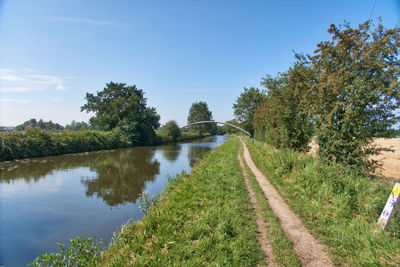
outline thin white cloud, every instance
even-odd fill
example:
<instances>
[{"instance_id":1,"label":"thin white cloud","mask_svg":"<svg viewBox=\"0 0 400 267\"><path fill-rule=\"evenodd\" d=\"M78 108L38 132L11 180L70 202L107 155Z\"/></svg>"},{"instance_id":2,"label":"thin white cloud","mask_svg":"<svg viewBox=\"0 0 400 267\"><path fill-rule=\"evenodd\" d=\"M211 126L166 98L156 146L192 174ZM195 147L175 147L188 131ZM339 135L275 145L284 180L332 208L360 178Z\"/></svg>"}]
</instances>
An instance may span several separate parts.
<instances>
[{"instance_id":1,"label":"thin white cloud","mask_svg":"<svg viewBox=\"0 0 400 267\"><path fill-rule=\"evenodd\" d=\"M45 21L59 22L78 23L90 24L94 25L113 26L125 26L130 27L134 25L127 23L126 23L107 21L94 19L86 18L81 18L65 17L51 16L47 16L45 17L41 17L38 19Z\"/></svg>"},{"instance_id":2,"label":"thin white cloud","mask_svg":"<svg viewBox=\"0 0 400 267\"><path fill-rule=\"evenodd\" d=\"M0 85L1 83L0 92L4 93L9 92L29 92L34 91L57 90L63 90L67 89L62 78L52 75L41 74L41 73L35 70L27 69L22 69L18 70L12 69L0 69Z\"/></svg>"},{"instance_id":3,"label":"thin white cloud","mask_svg":"<svg viewBox=\"0 0 400 267\"><path fill-rule=\"evenodd\" d=\"M51 100L55 102L59 102L63 100L60 98L52 98Z\"/></svg>"},{"instance_id":4,"label":"thin white cloud","mask_svg":"<svg viewBox=\"0 0 400 267\"><path fill-rule=\"evenodd\" d=\"M5 103L20 103L25 104L29 102L29 101L25 99L21 99L7 98L0 98L0 102Z\"/></svg>"}]
</instances>

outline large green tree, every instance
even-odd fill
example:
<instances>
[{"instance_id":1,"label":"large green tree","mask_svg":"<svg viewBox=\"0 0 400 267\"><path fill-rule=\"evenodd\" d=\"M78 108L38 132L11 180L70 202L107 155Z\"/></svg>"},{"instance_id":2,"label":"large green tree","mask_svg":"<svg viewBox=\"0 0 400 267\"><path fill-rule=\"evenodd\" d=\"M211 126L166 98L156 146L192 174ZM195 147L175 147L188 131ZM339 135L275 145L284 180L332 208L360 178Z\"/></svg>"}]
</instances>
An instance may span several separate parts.
<instances>
[{"instance_id":1,"label":"large green tree","mask_svg":"<svg viewBox=\"0 0 400 267\"><path fill-rule=\"evenodd\" d=\"M304 94L307 92L314 80L314 74L309 63L306 61L304 56L296 54L296 61L288 71L279 75L274 78L269 75L262 79L261 85L267 88L267 96L264 101L255 112L253 122L255 130L255 137L271 144L279 148L289 148L299 150L306 150L312 134L312 121L309 116L308 108L304 106L303 101Z\"/></svg>"},{"instance_id":2,"label":"large green tree","mask_svg":"<svg viewBox=\"0 0 400 267\"><path fill-rule=\"evenodd\" d=\"M96 95L87 93L85 98L87 103L81 107L81 111L93 112L96 114L90 120L90 124L103 130L111 130L118 127L123 131L133 144L153 144L156 140L156 136L154 130L160 126L159 121L160 117L156 112L155 108L147 107L147 100L144 96L143 90L137 89L136 85L129 86L124 83L117 83L111 82L106 84L106 87Z\"/></svg>"},{"instance_id":3,"label":"large green tree","mask_svg":"<svg viewBox=\"0 0 400 267\"><path fill-rule=\"evenodd\" d=\"M253 87L248 88L244 87L244 90L236 100L237 101L233 104L234 114L237 120L243 128L252 134L254 131L252 122L254 114L260 104L264 101L265 97L265 91L257 88Z\"/></svg>"},{"instance_id":4,"label":"large green tree","mask_svg":"<svg viewBox=\"0 0 400 267\"><path fill-rule=\"evenodd\" d=\"M400 120L395 111L399 108L400 97L399 92L400 83L399 79L400 71L399 49L400 45L400 28L386 29L380 24L373 30L370 21L368 21L352 29L349 24L339 27L331 25L328 31L332 36L332 40L319 43L314 56L310 56L317 79L316 83L310 88L305 98L316 120L320 156L330 162L340 162L362 171L370 170L375 164L368 158L372 154L377 154L379 150L371 146L372 137L389 134L392 126Z\"/></svg>"},{"instance_id":5,"label":"large green tree","mask_svg":"<svg viewBox=\"0 0 400 267\"><path fill-rule=\"evenodd\" d=\"M199 101L201 102L194 102L191 107L189 111L188 119L188 124L201 121L211 121L212 119L212 113L209 109L207 103L205 102ZM204 124L202 125L195 125L190 128L196 131L197 131L201 134L208 132L208 133L212 134L216 134L217 132L217 126L214 124Z\"/></svg>"}]
</instances>

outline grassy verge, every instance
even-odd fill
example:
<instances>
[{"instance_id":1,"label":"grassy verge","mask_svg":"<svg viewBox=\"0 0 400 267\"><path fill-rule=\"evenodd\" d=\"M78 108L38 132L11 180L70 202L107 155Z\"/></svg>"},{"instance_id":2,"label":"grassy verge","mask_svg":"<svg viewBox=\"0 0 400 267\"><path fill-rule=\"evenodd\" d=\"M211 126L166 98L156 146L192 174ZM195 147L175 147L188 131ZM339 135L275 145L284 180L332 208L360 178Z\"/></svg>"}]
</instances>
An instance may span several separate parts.
<instances>
[{"instance_id":1,"label":"grassy verge","mask_svg":"<svg viewBox=\"0 0 400 267\"><path fill-rule=\"evenodd\" d=\"M280 225L279 220L273 213L263 192L250 169L246 164L246 168L251 186L255 194L260 210L263 221L267 222L267 234L272 246L273 252L275 254L277 263L283 266L301 266L301 263L298 257L293 248L292 244L290 240L286 235ZM243 156L243 149L241 146L241 153Z\"/></svg>"},{"instance_id":2,"label":"grassy verge","mask_svg":"<svg viewBox=\"0 0 400 267\"><path fill-rule=\"evenodd\" d=\"M392 234L378 230L377 221L393 185L365 178L352 173L340 166L328 166L321 163L309 156L291 151L277 150L264 143L257 142L251 143L249 138L244 138L248 146L254 162L277 189L295 213L299 215L313 235L329 247L335 263L342 266L378 266L397 265L400 261L399 249L400 245L400 240L395 238Z\"/></svg>"},{"instance_id":3,"label":"grassy verge","mask_svg":"<svg viewBox=\"0 0 400 267\"><path fill-rule=\"evenodd\" d=\"M257 229L254 216L247 193L246 187L237 163L238 140L235 138L230 140L203 159L192 171L191 175L187 175L174 179L164 191L158 205L152 207L143 220L128 226L119 234L117 240L107 251L102 254L102 265L108 266L145 265L154 265L163 266L167 265L186 266L212 265L223 266L256 266L264 262L264 256L259 246L256 235Z\"/></svg>"}]
</instances>

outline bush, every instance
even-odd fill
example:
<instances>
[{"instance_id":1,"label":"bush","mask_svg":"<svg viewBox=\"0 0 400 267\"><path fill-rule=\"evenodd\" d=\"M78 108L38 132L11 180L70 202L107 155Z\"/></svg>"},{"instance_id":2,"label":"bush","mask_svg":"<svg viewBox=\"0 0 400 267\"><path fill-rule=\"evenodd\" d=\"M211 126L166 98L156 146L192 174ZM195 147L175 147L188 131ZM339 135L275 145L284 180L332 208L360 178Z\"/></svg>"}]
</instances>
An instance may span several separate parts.
<instances>
[{"instance_id":1,"label":"bush","mask_svg":"<svg viewBox=\"0 0 400 267\"><path fill-rule=\"evenodd\" d=\"M176 141L182 134L181 130L175 121L171 120L164 125L161 131L161 132L173 141Z\"/></svg>"},{"instance_id":2,"label":"bush","mask_svg":"<svg viewBox=\"0 0 400 267\"><path fill-rule=\"evenodd\" d=\"M29 265L37 267L52 266L58 267L73 266L93 266L97 264L100 258L98 250L99 250L93 243L94 238L90 238L86 239L84 238L78 237L70 240L71 248L68 248L63 245L59 243L57 244L60 248L60 252L57 253L45 254L40 255L34 262Z\"/></svg>"},{"instance_id":3,"label":"bush","mask_svg":"<svg viewBox=\"0 0 400 267\"><path fill-rule=\"evenodd\" d=\"M24 132L18 132L0 133L0 161L19 159L31 157L37 157L54 155L72 153L84 152L108 149L121 148L128 147L130 143L120 129L116 129L112 131L73 131L56 132L44 131L37 128L29 128Z\"/></svg>"}]
</instances>

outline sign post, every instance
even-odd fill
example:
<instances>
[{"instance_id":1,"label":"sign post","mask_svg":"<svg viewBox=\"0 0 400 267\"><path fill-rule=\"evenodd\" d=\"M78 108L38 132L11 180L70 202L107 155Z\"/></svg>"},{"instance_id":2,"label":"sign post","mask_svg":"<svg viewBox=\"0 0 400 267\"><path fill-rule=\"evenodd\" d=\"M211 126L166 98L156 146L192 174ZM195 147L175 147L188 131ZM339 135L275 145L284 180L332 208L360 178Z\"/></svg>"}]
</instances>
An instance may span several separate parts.
<instances>
[{"instance_id":1,"label":"sign post","mask_svg":"<svg viewBox=\"0 0 400 267\"><path fill-rule=\"evenodd\" d=\"M387 225L389 221L396 204L399 198L400 190L400 183L396 183L390 195L386 204L378 221L378 225L380 225L383 230L384 230Z\"/></svg>"}]
</instances>

